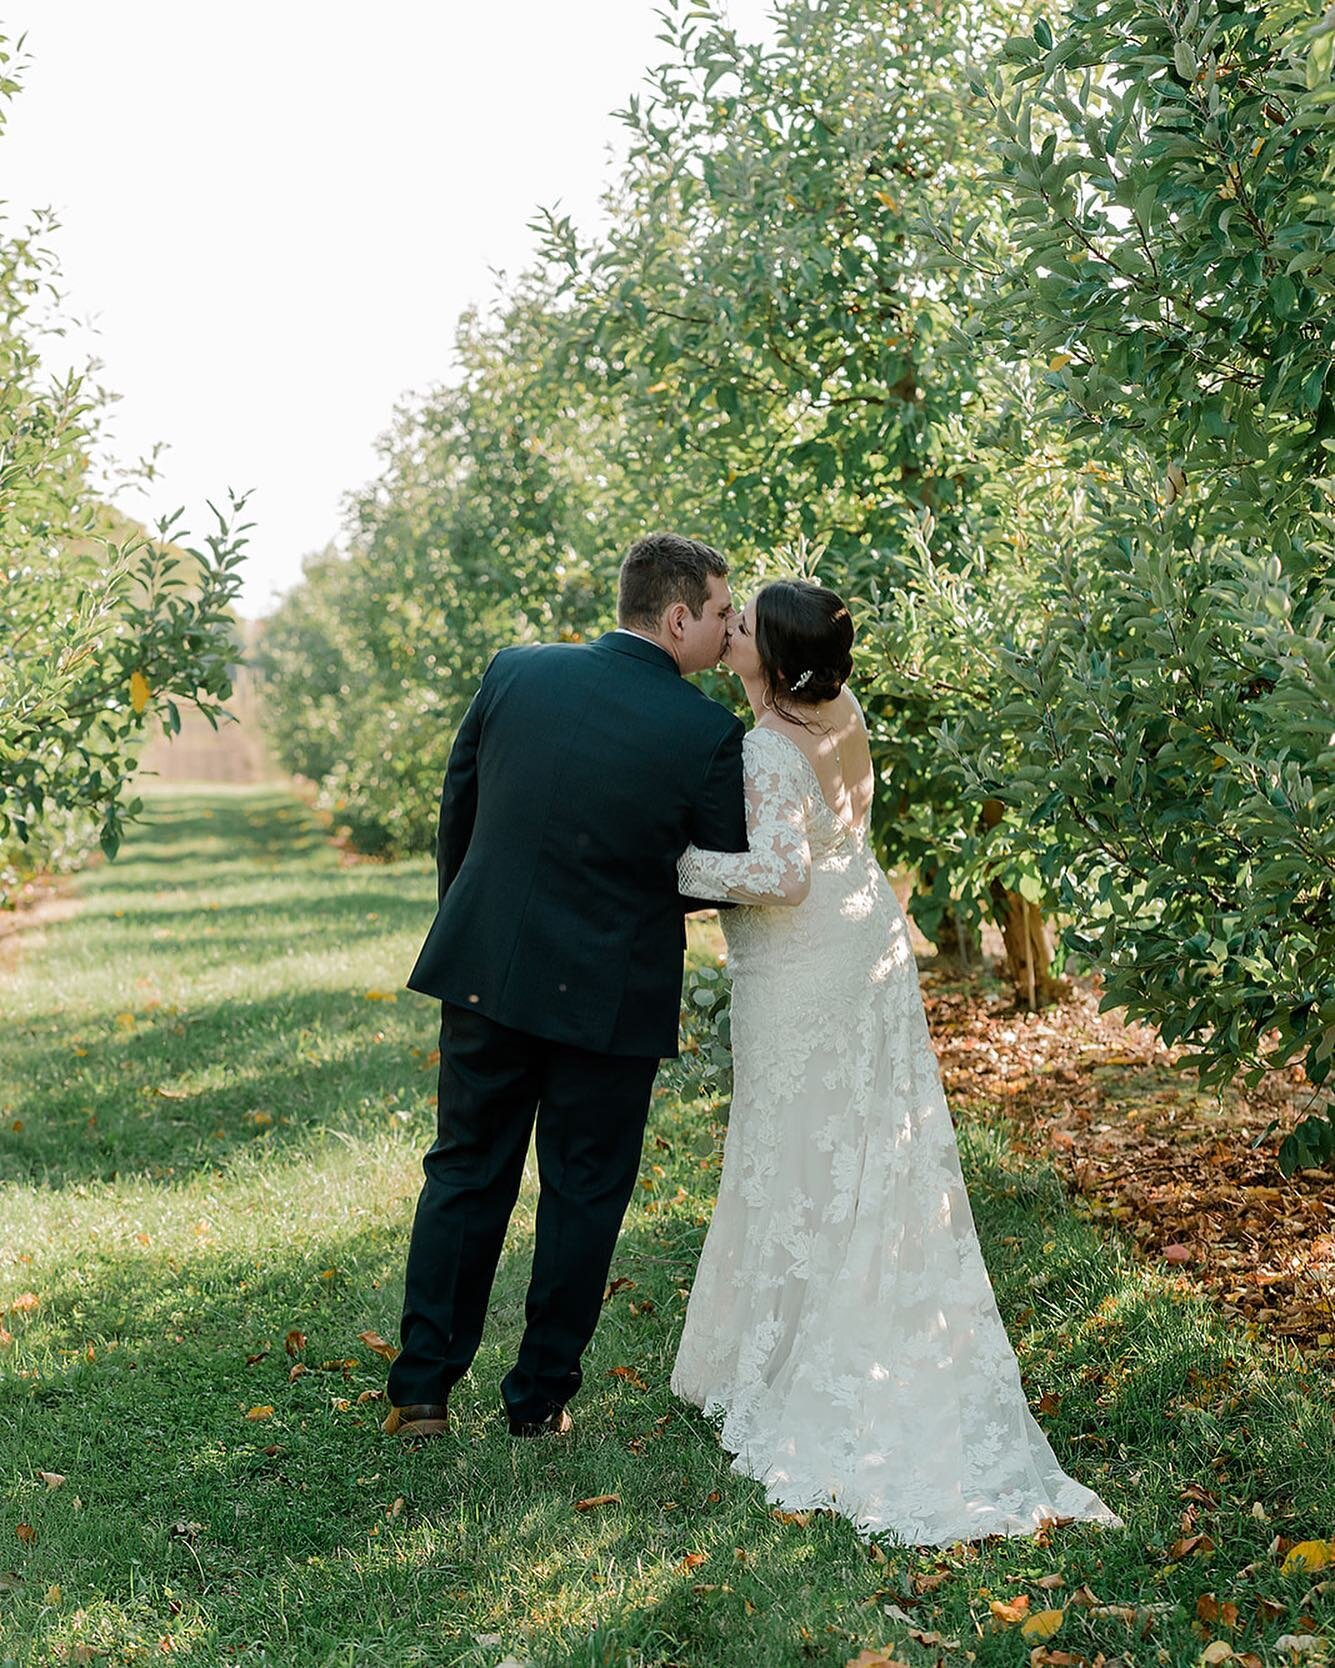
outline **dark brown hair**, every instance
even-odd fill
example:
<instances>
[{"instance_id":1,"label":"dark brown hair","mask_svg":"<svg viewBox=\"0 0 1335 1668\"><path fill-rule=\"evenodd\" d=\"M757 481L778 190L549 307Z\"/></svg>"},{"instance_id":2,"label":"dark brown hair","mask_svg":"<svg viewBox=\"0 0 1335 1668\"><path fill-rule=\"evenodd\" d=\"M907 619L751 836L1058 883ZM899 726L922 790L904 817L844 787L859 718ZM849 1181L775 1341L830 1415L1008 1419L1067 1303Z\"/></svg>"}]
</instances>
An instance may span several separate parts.
<instances>
[{"instance_id":1,"label":"dark brown hair","mask_svg":"<svg viewBox=\"0 0 1335 1668\"><path fill-rule=\"evenodd\" d=\"M810 707L835 698L852 672L853 622L848 608L838 594L808 579L779 579L762 586L756 595L755 646L761 665L765 696L775 711L794 722L809 726L794 708Z\"/></svg>"},{"instance_id":2,"label":"dark brown hair","mask_svg":"<svg viewBox=\"0 0 1335 1668\"><path fill-rule=\"evenodd\" d=\"M618 624L646 630L656 630L666 609L676 602L685 602L695 620L700 619L708 602L710 575L725 577L728 571L726 560L718 551L703 543L678 534L662 531L649 534L636 541L622 560L619 577Z\"/></svg>"}]
</instances>

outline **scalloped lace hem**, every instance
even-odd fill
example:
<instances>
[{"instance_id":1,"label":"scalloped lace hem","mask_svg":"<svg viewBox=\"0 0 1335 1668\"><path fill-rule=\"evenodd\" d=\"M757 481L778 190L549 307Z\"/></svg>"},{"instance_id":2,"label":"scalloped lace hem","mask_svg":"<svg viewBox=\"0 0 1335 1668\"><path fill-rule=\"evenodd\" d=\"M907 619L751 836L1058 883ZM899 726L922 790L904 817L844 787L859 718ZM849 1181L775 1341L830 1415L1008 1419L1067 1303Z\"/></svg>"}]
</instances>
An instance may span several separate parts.
<instances>
[{"instance_id":1,"label":"scalloped lace hem","mask_svg":"<svg viewBox=\"0 0 1335 1668\"><path fill-rule=\"evenodd\" d=\"M722 1450L733 1456L729 1467L734 1474L762 1484L769 1506L787 1511L829 1510L847 1519L863 1541L887 1535L898 1545L945 1547L961 1541L979 1541L993 1535L1030 1536L1052 1521L1101 1523L1109 1528L1125 1528L1125 1521L1091 1489L1059 1471L1053 1489L1024 1493L1004 1504L983 1497L952 1510L914 1511L909 1505L851 1480L832 1479L829 1468L820 1478L801 1465L754 1457L766 1444L741 1437L732 1425L727 1402L716 1394L693 1393L673 1376L672 1393L699 1409L717 1430Z\"/></svg>"}]
</instances>

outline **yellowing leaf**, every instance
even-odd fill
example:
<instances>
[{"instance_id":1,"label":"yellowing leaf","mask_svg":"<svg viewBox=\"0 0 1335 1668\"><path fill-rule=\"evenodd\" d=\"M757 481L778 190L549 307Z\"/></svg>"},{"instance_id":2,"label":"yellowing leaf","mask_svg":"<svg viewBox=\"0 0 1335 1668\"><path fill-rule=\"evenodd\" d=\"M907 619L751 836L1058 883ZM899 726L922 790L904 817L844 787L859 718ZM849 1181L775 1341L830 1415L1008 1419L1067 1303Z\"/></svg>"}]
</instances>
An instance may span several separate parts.
<instances>
[{"instance_id":1,"label":"yellowing leaf","mask_svg":"<svg viewBox=\"0 0 1335 1668\"><path fill-rule=\"evenodd\" d=\"M1021 1626L1021 1633L1028 1638L1046 1639L1051 1637L1061 1628L1064 1618L1064 1608L1041 1610L1028 1617Z\"/></svg>"},{"instance_id":2,"label":"yellowing leaf","mask_svg":"<svg viewBox=\"0 0 1335 1668\"><path fill-rule=\"evenodd\" d=\"M893 211L898 211L899 205L898 201L889 191L878 191L876 195L879 201Z\"/></svg>"},{"instance_id":3,"label":"yellowing leaf","mask_svg":"<svg viewBox=\"0 0 1335 1668\"><path fill-rule=\"evenodd\" d=\"M397 1002L397 993L377 989L370 989L365 994L365 999L374 1001Z\"/></svg>"},{"instance_id":4,"label":"yellowing leaf","mask_svg":"<svg viewBox=\"0 0 1335 1668\"><path fill-rule=\"evenodd\" d=\"M1331 1562L1331 1543L1321 1540L1299 1542L1289 1550L1280 1569L1283 1575L1300 1572L1321 1570Z\"/></svg>"},{"instance_id":5,"label":"yellowing leaf","mask_svg":"<svg viewBox=\"0 0 1335 1668\"><path fill-rule=\"evenodd\" d=\"M620 1504L621 1497L615 1493L610 1493L587 1498L577 1501L574 1506L575 1510L582 1512L588 1511L601 1506L613 1504Z\"/></svg>"},{"instance_id":6,"label":"yellowing leaf","mask_svg":"<svg viewBox=\"0 0 1335 1668\"><path fill-rule=\"evenodd\" d=\"M150 687L142 672L136 669L132 674L130 680L130 695L132 707L136 714L142 714L150 698Z\"/></svg>"},{"instance_id":7,"label":"yellowing leaf","mask_svg":"<svg viewBox=\"0 0 1335 1668\"><path fill-rule=\"evenodd\" d=\"M246 1415L246 1419L255 1421L267 1419L273 1415L275 1408L271 1405L258 1405L251 1408Z\"/></svg>"},{"instance_id":8,"label":"yellowing leaf","mask_svg":"<svg viewBox=\"0 0 1335 1668\"><path fill-rule=\"evenodd\" d=\"M46 1590L44 1597L44 1603L50 1606L60 1605L62 1598L62 1590L60 1584L52 1583Z\"/></svg>"},{"instance_id":9,"label":"yellowing leaf","mask_svg":"<svg viewBox=\"0 0 1335 1668\"><path fill-rule=\"evenodd\" d=\"M992 1600L989 1607L992 1615L1002 1625L1013 1625L1024 1620L1028 1613L1030 1601L1028 1594L1022 1594L1011 1600Z\"/></svg>"},{"instance_id":10,"label":"yellowing leaf","mask_svg":"<svg viewBox=\"0 0 1335 1668\"><path fill-rule=\"evenodd\" d=\"M1050 358L1048 367L1051 372L1058 372L1068 364L1072 362L1072 355L1064 353L1058 353Z\"/></svg>"}]
</instances>

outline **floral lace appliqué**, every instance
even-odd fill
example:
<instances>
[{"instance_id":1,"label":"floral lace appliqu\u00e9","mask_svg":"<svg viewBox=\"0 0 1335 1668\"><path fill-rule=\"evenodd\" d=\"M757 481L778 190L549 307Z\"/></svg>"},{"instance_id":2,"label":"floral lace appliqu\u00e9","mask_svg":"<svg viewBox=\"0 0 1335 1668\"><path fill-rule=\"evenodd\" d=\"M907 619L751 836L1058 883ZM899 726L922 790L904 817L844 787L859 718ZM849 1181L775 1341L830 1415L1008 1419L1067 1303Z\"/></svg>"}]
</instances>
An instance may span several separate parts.
<instances>
[{"instance_id":1,"label":"floral lace appliqu\u00e9","mask_svg":"<svg viewBox=\"0 0 1335 1668\"><path fill-rule=\"evenodd\" d=\"M908 1545L942 1545L995 1533L1027 1534L1055 1515L1123 1525L1098 1495L1066 1474L1033 1416L979 1246L922 998L906 918L862 833L834 815L809 762L795 743L774 731L752 730L744 741L750 851L727 855L688 848L678 868L683 893L740 902L722 916L731 975L734 1084L717 1205L706 1235L671 1380L673 1392L715 1417L734 1471L763 1483L769 1501L792 1511L830 1505L865 1535L882 1534Z\"/></svg>"}]
</instances>

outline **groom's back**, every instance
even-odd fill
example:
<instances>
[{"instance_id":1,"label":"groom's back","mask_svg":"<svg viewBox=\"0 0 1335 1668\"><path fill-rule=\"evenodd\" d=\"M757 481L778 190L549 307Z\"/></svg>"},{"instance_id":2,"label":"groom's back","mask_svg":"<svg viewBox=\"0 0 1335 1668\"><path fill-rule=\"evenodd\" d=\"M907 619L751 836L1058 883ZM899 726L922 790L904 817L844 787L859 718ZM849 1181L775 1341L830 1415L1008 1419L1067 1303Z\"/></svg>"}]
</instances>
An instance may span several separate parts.
<instances>
[{"instance_id":1,"label":"groom's back","mask_svg":"<svg viewBox=\"0 0 1335 1668\"><path fill-rule=\"evenodd\" d=\"M472 777L455 791L471 793L472 827L408 986L479 1011L514 1028L602 1052L675 1055L684 929L675 862L688 842L738 851L746 845L738 719L683 679L665 651L635 635L611 632L591 645L530 645L503 651L494 659L469 715Z\"/></svg>"}]
</instances>

